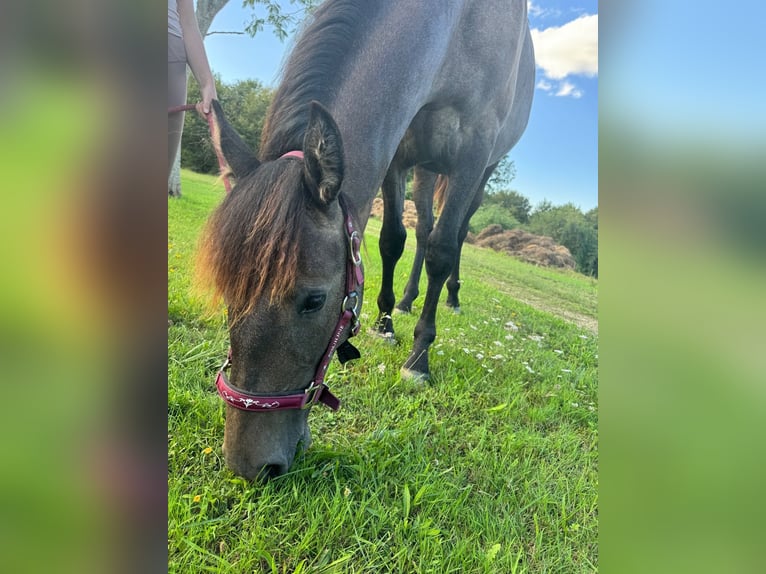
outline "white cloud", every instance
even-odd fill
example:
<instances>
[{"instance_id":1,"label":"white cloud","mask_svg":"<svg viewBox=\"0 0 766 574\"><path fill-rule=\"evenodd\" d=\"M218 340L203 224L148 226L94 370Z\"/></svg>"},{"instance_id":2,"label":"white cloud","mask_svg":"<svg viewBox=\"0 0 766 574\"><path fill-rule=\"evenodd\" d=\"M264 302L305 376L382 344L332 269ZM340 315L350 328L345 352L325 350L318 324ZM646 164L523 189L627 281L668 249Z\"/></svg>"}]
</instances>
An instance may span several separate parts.
<instances>
[{"instance_id":1,"label":"white cloud","mask_svg":"<svg viewBox=\"0 0 766 574\"><path fill-rule=\"evenodd\" d=\"M531 31L535 50L536 62L548 78L561 80L570 75L583 75L592 77L598 75L598 14L582 16L559 27L551 27L543 30L533 29Z\"/></svg>"},{"instance_id":2,"label":"white cloud","mask_svg":"<svg viewBox=\"0 0 766 574\"><path fill-rule=\"evenodd\" d=\"M536 18L543 18L547 17L552 16L556 17L561 15L561 11L557 9L547 8L543 8L535 4L531 1L528 1L528 16Z\"/></svg>"},{"instance_id":3,"label":"white cloud","mask_svg":"<svg viewBox=\"0 0 766 574\"><path fill-rule=\"evenodd\" d=\"M542 79L538 82L536 87L544 91L548 91L552 90L553 86L554 85L544 79Z\"/></svg>"},{"instance_id":4,"label":"white cloud","mask_svg":"<svg viewBox=\"0 0 766 574\"><path fill-rule=\"evenodd\" d=\"M583 91L579 89L573 84L566 81L562 81L559 85L559 90L555 95L559 97L563 97L570 96L575 98L579 98L583 96Z\"/></svg>"},{"instance_id":5,"label":"white cloud","mask_svg":"<svg viewBox=\"0 0 766 574\"><path fill-rule=\"evenodd\" d=\"M598 75L598 14L581 16L561 26L547 28L543 30L535 29L531 30L535 52L536 65L542 69L545 78L538 81L537 88L550 93L556 83L558 88L555 96L580 98L585 93L568 80L572 76L594 77ZM530 10L541 10L530 2Z\"/></svg>"}]
</instances>

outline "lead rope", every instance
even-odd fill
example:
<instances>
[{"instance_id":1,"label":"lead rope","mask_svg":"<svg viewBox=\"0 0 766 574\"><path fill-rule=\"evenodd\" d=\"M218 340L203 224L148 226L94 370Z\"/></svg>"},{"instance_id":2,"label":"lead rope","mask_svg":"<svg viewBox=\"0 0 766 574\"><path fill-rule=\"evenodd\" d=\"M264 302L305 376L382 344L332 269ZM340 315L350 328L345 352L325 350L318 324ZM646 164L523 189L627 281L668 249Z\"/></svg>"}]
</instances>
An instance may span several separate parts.
<instances>
[{"instance_id":1,"label":"lead rope","mask_svg":"<svg viewBox=\"0 0 766 574\"><path fill-rule=\"evenodd\" d=\"M227 166L226 162L219 147L215 145L214 146L219 166L219 170L222 175L223 182L227 193L231 193L231 184L229 180ZM195 104L185 104L168 108L168 115L197 109ZM216 127L212 111L204 115L208 125L211 137L213 140Z\"/></svg>"}]
</instances>

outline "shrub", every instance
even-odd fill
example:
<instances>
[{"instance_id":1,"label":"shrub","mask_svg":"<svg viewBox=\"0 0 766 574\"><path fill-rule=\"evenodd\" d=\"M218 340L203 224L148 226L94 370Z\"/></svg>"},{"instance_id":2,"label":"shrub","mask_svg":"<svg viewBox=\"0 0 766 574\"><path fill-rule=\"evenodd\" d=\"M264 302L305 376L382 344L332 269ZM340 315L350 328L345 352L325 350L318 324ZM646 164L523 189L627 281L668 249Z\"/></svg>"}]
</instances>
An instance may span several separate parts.
<instances>
[{"instance_id":1,"label":"shrub","mask_svg":"<svg viewBox=\"0 0 766 574\"><path fill-rule=\"evenodd\" d=\"M469 230L473 233L477 233L490 225L495 224L500 225L504 230L513 229L519 226L519 223L508 210L497 204L490 204L488 205L482 205L476 212L471 219L469 225Z\"/></svg>"}]
</instances>

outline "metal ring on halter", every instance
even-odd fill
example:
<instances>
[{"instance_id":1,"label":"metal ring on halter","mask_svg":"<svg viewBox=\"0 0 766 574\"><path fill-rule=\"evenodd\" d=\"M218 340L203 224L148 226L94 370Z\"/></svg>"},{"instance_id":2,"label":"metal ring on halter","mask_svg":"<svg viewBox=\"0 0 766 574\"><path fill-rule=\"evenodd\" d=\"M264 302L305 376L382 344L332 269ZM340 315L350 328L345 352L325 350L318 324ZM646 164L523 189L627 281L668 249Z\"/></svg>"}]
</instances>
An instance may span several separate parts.
<instances>
[{"instance_id":1,"label":"metal ring on halter","mask_svg":"<svg viewBox=\"0 0 766 574\"><path fill-rule=\"evenodd\" d=\"M358 308L360 304L360 299L359 295L357 291L353 291L346 295L343 301L342 306L342 312L348 310L352 312L354 318L358 320ZM353 301L353 305L351 308L348 304L351 299Z\"/></svg>"}]
</instances>

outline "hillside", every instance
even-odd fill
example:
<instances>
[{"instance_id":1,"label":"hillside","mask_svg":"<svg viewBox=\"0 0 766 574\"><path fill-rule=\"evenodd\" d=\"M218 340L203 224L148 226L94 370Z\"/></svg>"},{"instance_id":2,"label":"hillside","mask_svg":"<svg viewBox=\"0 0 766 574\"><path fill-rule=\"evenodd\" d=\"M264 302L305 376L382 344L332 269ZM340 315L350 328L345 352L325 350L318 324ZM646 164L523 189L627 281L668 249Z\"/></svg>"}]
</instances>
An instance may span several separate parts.
<instances>
[{"instance_id":1,"label":"hillside","mask_svg":"<svg viewBox=\"0 0 766 574\"><path fill-rule=\"evenodd\" d=\"M197 236L208 215L224 194L213 177L183 172L184 197L168 201L168 544L169 572L346 572L386 574L409 572L595 572L598 567L598 342L596 323L597 282L574 272L534 266L491 250L465 245L462 264L461 315L441 306L437 318L437 338L431 350L432 379L425 385L401 380L398 370L408 355L417 314L394 316L398 345L383 341L364 328L355 341L363 357L343 367L333 360L326 380L343 404L337 413L317 407L308 416L315 442L289 473L265 485L246 482L228 471L221 456L225 411L212 383L229 344L224 311L205 315L203 302L191 294L191 271ZM371 218L366 230L364 326L370 327L376 313L375 300L380 283L380 263L376 244L381 222ZM408 276L415 245L411 237L394 278L399 294Z\"/></svg>"}]
</instances>

